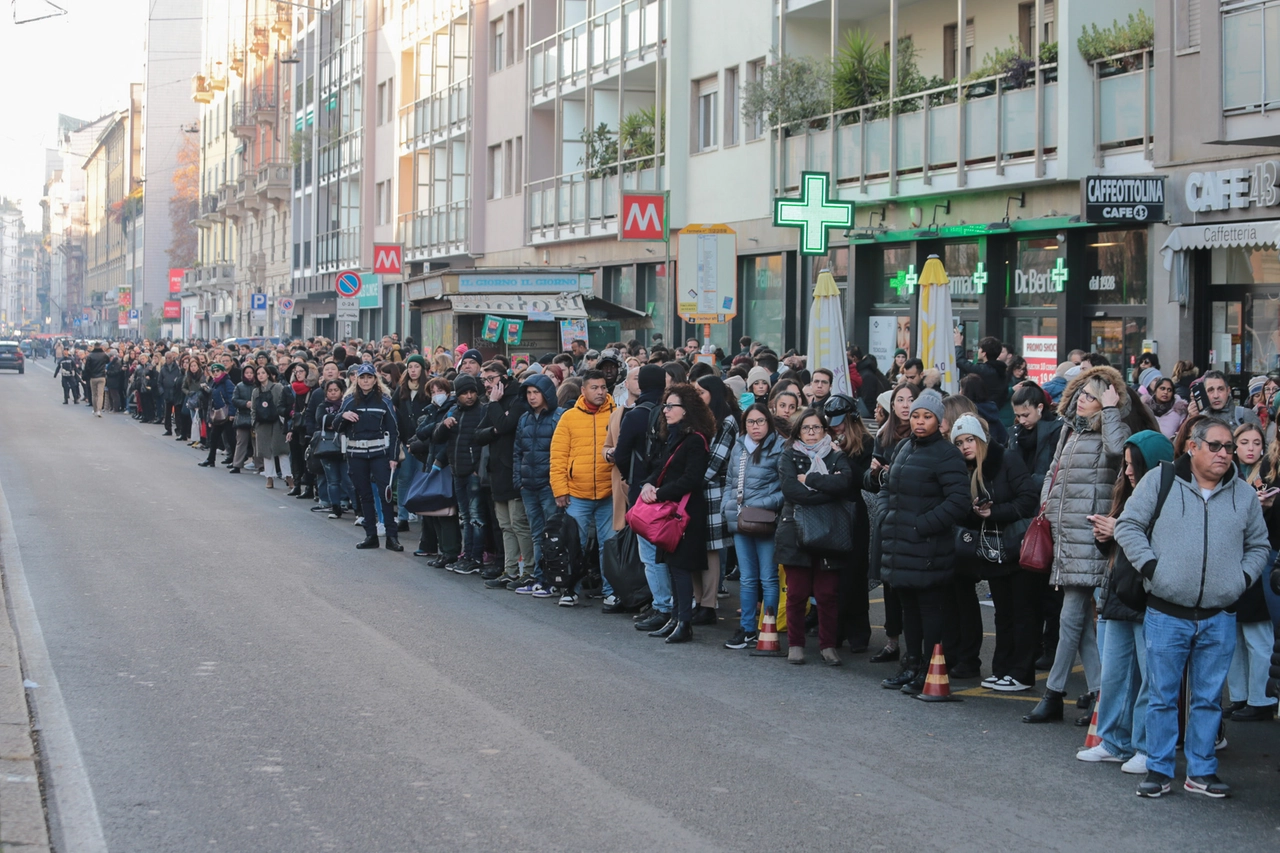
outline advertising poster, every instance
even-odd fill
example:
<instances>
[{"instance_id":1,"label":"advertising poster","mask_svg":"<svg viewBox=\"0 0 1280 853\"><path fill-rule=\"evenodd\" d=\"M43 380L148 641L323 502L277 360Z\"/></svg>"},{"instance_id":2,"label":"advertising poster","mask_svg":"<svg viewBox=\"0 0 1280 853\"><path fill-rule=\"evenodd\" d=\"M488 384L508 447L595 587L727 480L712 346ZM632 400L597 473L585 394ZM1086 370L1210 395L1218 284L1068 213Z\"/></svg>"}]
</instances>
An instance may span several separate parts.
<instances>
[{"instance_id":1,"label":"advertising poster","mask_svg":"<svg viewBox=\"0 0 1280 853\"><path fill-rule=\"evenodd\" d=\"M910 357L910 316L874 316L869 319L869 329L867 354L874 356L877 360L879 368L882 372L887 371L892 359L894 351L899 348L906 349ZM905 329L905 343L899 329Z\"/></svg>"},{"instance_id":2,"label":"advertising poster","mask_svg":"<svg viewBox=\"0 0 1280 853\"><path fill-rule=\"evenodd\" d=\"M504 342L509 345L519 345L522 338L524 320L520 319L506 319L504 322Z\"/></svg>"},{"instance_id":3,"label":"advertising poster","mask_svg":"<svg viewBox=\"0 0 1280 853\"><path fill-rule=\"evenodd\" d=\"M504 321L500 317L496 317L492 315L485 315L482 337L485 342L496 343L500 340Z\"/></svg>"},{"instance_id":4,"label":"advertising poster","mask_svg":"<svg viewBox=\"0 0 1280 853\"><path fill-rule=\"evenodd\" d=\"M564 319L560 320L561 343L561 351L570 351L572 341L577 340L588 341L587 321L584 317L575 319Z\"/></svg>"},{"instance_id":5,"label":"advertising poster","mask_svg":"<svg viewBox=\"0 0 1280 853\"><path fill-rule=\"evenodd\" d=\"M1023 338L1023 357L1027 363L1027 378L1042 386L1048 381L1053 378L1058 364L1057 351L1057 336L1028 336Z\"/></svg>"}]
</instances>

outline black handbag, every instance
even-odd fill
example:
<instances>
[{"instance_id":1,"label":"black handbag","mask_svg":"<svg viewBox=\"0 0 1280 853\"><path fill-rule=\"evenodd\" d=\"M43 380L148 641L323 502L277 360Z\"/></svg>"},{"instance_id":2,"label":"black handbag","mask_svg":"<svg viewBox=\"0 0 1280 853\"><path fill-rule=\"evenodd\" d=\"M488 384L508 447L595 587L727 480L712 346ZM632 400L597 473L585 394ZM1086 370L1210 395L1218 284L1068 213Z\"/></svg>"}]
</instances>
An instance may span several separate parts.
<instances>
[{"instance_id":1,"label":"black handbag","mask_svg":"<svg viewBox=\"0 0 1280 853\"><path fill-rule=\"evenodd\" d=\"M798 543L802 550L818 556L850 556L853 550L853 518L845 501L835 500L827 503L815 505L795 505L794 514Z\"/></svg>"},{"instance_id":2,"label":"black handbag","mask_svg":"<svg viewBox=\"0 0 1280 853\"><path fill-rule=\"evenodd\" d=\"M985 520L978 530L967 527L956 527L955 532L955 549L957 557L964 560L977 560L997 564L1005 561L1006 554L1000 529L995 525L988 525Z\"/></svg>"},{"instance_id":3,"label":"black handbag","mask_svg":"<svg viewBox=\"0 0 1280 853\"><path fill-rule=\"evenodd\" d=\"M1108 583L1110 591L1118 597L1121 602L1131 609L1140 612L1145 612L1148 594L1144 585L1144 579L1138 567L1134 566L1122 548L1117 548ZM1174 472L1172 463L1162 462L1160 472L1161 479L1157 503L1150 522L1147 527L1146 533L1149 538L1173 484Z\"/></svg>"},{"instance_id":4,"label":"black handbag","mask_svg":"<svg viewBox=\"0 0 1280 853\"><path fill-rule=\"evenodd\" d=\"M337 432L327 432L322 430L315 433L312 437L310 447L312 456L321 460L332 461L341 460L343 453L341 435Z\"/></svg>"}]
</instances>

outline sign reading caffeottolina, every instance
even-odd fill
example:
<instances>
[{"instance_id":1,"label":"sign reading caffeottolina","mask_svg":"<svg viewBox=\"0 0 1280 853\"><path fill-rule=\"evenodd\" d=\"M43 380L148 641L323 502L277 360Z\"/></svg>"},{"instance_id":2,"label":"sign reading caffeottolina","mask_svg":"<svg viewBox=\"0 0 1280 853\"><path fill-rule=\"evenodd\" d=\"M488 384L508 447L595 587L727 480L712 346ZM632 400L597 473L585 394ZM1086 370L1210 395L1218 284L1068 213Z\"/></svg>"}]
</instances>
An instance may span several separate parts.
<instances>
[{"instance_id":1,"label":"sign reading caffeottolina","mask_svg":"<svg viewBox=\"0 0 1280 853\"><path fill-rule=\"evenodd\" d=\"M1131 177L1109 176L1088 176L1081 179L1082 206L1086 222L1156 222L1165 220L1165 178L1161 176L1141 176Z\"/></svg>"}]
</instances>

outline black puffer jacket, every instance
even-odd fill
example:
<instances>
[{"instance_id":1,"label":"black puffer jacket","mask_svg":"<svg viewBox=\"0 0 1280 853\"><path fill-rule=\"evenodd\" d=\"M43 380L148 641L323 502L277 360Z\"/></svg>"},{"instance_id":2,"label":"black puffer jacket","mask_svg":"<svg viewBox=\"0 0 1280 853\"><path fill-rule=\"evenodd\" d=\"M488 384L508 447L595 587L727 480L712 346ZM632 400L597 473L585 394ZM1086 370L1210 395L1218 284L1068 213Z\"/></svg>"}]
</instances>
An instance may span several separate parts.
<instances>
[{"instance_id":1,"label":"black puffer jacket","mask_svg":"<svg viewBox=\"0 0 1280 853\"><path fill-rule=\"evenodd\" d=\"M956 346L955 351L957 368L961 376L975 374L981 377L988 400L994 403L998 409L1003 406L1008 399L1008 383L1006 378L1007 366L998 360L993 361L973 362L964 357L964 346Z\"/></svg>"},{"instance_id":2,"label":"black puffer jacket","mask_svg":"<svg viewBox=\"0 0 1280 853\"><path fill-rule=\"evenodd\" d=\"M486 408L486 419L475 435L478 444L489 447L488 460L488 471L493 499L497 501L520 500L520 492L514 487L513 470L513 454L517 429L521 416L529 410L519 385L510 380L501 399L489 402Z\"/></svg>"},{"instance_id":3,"label":"black puffer jacket","mask_svg":"<svg viewBox=\"0 0 1280 853\"><path fill-rule=\"evenodd\" d=\"M1019 456L1030 475L1038 494L1053 463L1053 458L1064 421L1055 415L1045 414L1030 432L1020 425L1015 423L1010 432L1009 449Z\"/></svg>"},{"instance_id":4,"label":"black puffer jacket","mask_svg":"<svg viewBox=\"0 0 1280 853\"><path fill-rule=\"evenodd\" d=\"M808 474L812 463L806 454L794 448L788 441L778 459L778 472L784 501L775 536L775 562L786 565L809 566L815 556L801 549L795 522L795 506L815 506L852 498L854 482L852 467L848 455L834 448L823 458L828 474ZM805 483L801 484L797 478L802 474L806 475Z\"/></svg>"},{"instance_id":5,"label":"black puffer jacket","mask_svg":"<svg viewBox=\"0 0 1280 853\"><path fill-rule=\"evenodd\" d=\"M257 385L242 381L235 386L232 401L234 412L234 426L238 428L251 428L253 424L253 415L251 409L251 400ZM180 390L179 395L180 400L183 399Z\"/></svg>"},{"instance_id":6,"label":"black puffer jacket","mask_svg":"<svg viewBox=\"0 0 1280 853\"><path fill-rule=\"evenodd\" d=\"M399 387L393 396L396 407L397 418L402 442L407 443L414 437L418 423L422 415L431 403L431 398L426 386L426 378L424 377L416 394L412 394L406 386Z\"/></svg>"},{"instance_id":7,"label":"black puffer jacket","mask_svg":"<svg viewBox=\"0 0 1280 853\"><path fill-rule=\"evenodd\" d=\"M999 529L1005 552L1016 556L1030 519L1036 514L1038 493L1024 464L1016 453L1008 452L998 444L992 443L988 447L983 466L983 484L986 498L992 501L990 518L984 519L971 510L961 524L971 531L981 531L985 520L988 531ZM979 559L956 558L956 572L970 579L985 579L1008 575L1020 568L1015 562L993 563Z\"/></svg>"},{"instance_id":8,"label":"black puffer jacket","mask_svg":"<svg viewBox=\"0 0 1280 853\"><path fill-rule=\"evenodd\" d=\"M954 527L964 519L971 507L967 467L959 450L938 432L923 439L911 438L896 446L883 486L878 472L868 472L864 484L867 490L884 493L884 510L879 527L881 550L881 577L887 583L904 588L927 588L951 581L953 576L954 548Z\"/></svg>"},{"instance_id":9,"label":"black puffer jacket","mask_svg":"<svg viewBox=\"0 0 1280 853\"><path fill-rule=\"evenodd\" d=\"M456 404L456 398L451 395L439 406L430 402L419 419L414 438L409 445L409 452L413 453L424 465L443 467L448 463L446 443L435 441L434 436L436 428L446 415Z\"/></svg>"},{"instance_id":10,"label":"black puffer jacket","mask_svg":"<svg viewBox=\"0 0 1280 853\"><path fill-rule=\"evenodd\" d=\"M434 441L446 445L447 458L454 477L466 477L478 471L482 456L482 449L477 440L476 432L484 423L487 411L486 404L479 402L469 408L464 408L456 404L450 409L440 421L434 432ZM451 416L457 420L453 427L446 426L445 421Z\"/></svg>"}]
</instances>

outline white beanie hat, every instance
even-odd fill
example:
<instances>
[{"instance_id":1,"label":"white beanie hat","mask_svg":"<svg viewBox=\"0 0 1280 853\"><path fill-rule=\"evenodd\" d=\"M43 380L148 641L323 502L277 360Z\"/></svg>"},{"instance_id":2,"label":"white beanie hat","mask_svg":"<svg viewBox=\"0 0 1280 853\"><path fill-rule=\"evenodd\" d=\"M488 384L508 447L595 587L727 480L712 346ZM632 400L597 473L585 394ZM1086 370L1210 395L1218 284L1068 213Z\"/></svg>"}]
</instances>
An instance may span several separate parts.
<instances>
[{"instance_id":1,"label":"white beanie hat","mask_svg":"<svg viewBox=\"0 0 1280 853\"><path fill-rule=\"evenodd\" d=\"M957 419L951 430L950 437L953 443L963 436L968 435L974 436L984 443L988 443L988 437L978 418L970 413L965 413Z\"/></svg>"}]
</instances>

